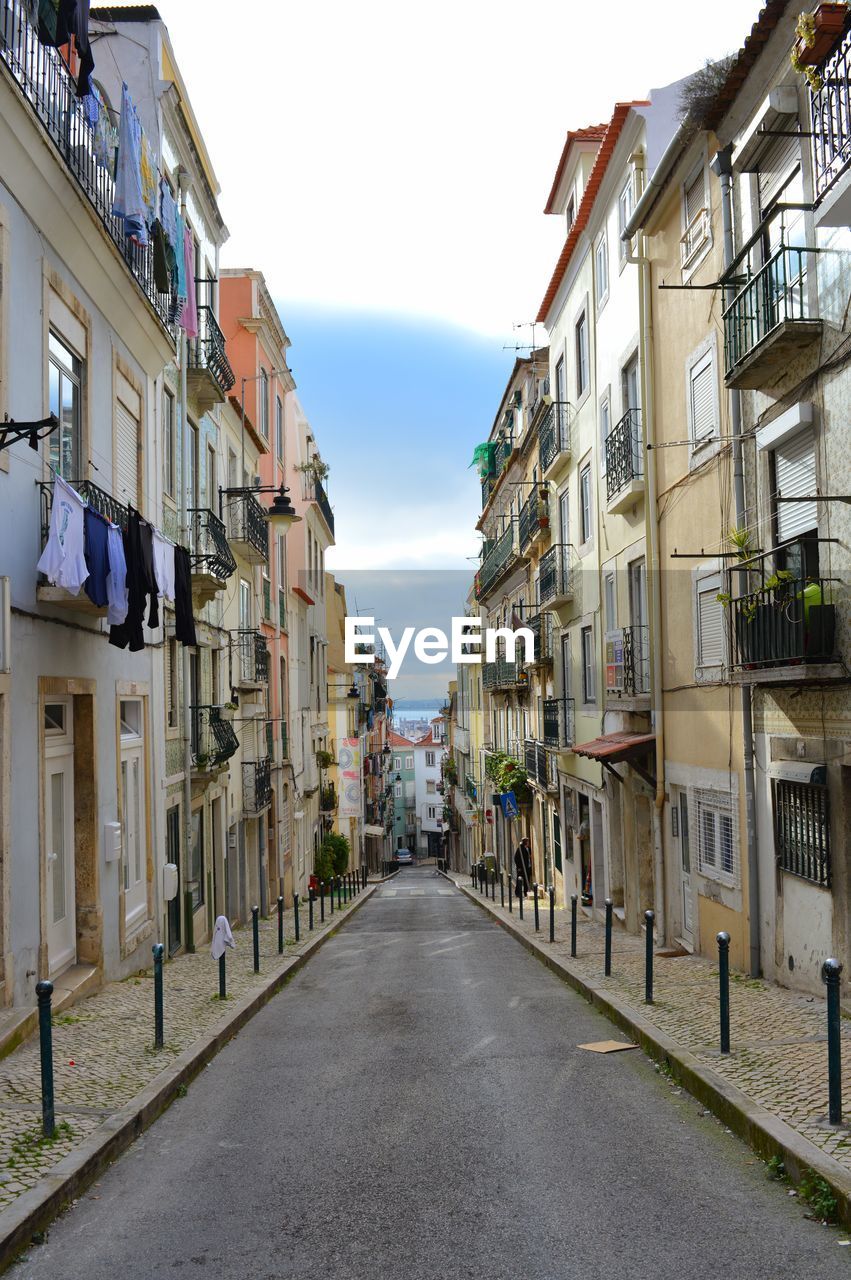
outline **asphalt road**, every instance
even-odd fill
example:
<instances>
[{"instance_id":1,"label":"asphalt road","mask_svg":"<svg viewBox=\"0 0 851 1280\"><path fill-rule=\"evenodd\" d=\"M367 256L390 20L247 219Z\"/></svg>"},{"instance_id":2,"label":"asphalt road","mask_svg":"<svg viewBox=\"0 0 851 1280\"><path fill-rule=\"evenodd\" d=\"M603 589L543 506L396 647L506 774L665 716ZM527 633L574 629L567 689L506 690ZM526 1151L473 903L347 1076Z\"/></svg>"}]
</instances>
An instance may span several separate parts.
<instances>
[{"instance_id":1,"label":"asphalt road","mask_svg":"<svg viewBox=\"0 0 851 1280\"><path fill-rule=\"evenodd\" d=\"M49 1232L12 1274L32 1280L158 1280L162 1278L391 1280L552 1280L798 1279L815 1273L823 1280L851 1276L851 1250L837 1245L845 1235L805 1220L801 1204L766 1178L764 1166L686 1095L675 1092L638 1050L602 1056L578 1049L578 1043L613 1038L612 1027L430 869L412 869L385 886L213 1062L180 1099Z\"/></svg>"}]
</instances>

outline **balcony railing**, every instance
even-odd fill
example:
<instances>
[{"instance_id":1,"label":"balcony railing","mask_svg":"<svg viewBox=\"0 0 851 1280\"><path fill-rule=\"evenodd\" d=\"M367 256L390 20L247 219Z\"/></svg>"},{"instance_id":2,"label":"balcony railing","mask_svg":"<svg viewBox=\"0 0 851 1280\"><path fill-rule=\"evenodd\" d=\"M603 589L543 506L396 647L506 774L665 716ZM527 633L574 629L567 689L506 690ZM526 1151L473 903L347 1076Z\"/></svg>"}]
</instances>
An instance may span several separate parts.
<instances>
[{"instance_id":1,"label":"balcony railing","mask_svg":"<svg viewBox=\"0 0 851 1280\"><path fill-rule=\"evenodd\" d=\"M256 629L239 629L230 632L230 645L233 667L232 676L235 682L244 685L268 684L269 672L269 653L265 637Z\"/></svg>"},{"instance_id":2,"label":"balcony railing","mask_svg":"<svg viewBox=\"0 0 851 1280\"><path fill-rule=\"evenodd\" d=\"M474 777L468 774L465 778L464 787L464 791L468 800L474 805L478 803L478 787Z\"/></svg>"},{"instance_id":3,"label":"balcony railing","mask_svg":"<svg viewBox=\"0 0 851 1280\"><path fill-rule=\"evenodd\" d=\"M335 788L333 784L329 783L321 787L320 792L320 811L324 813L331 813L335 811L337 807L337 798Z\"/></svg>"},{"instance_id":4,"label":"balcony railing","mask_svg":"<svg viewBox=\"0 0 851 1280\"><path fill-rule=\"evenodd\" d=\"M809 571L817 544L807 540L796 540L772 551L753 556L727 570L731 585L728 615L730 665L735 672L786 671L788 675L798 678L805 674L806 664L830 664L838 661L835 645L837 580ZM741 591L741 576L746 574L747 590Z\"/></svg>"},{"instance_id":5,"label":"balcony railing","mask_svg":"<svg viewBox=\"0 0 851 1280\"><path fill-rule=\"evenodd\" d=\"M239 742L231 721L221 718L221 707L206 705L193 705L191 709L191 737L190 741L193 765L197 769L208 769L221 767L232 757L238 748Z\"/></svg>"},{"instance_id":6,"label":"balcony railing","mask_svg":"<svg viewBox=\"0 0 851 1280\"><path fill-rule=\"evenodd\" d=\"M811 94L811 113L814 181L816 197L820 200L851 164L851 30L846 30L818 71L823 88Z\"/></svg>"},{"instance_id":7,"label":"balcony railing","mask_svg":"<svg viewBox=\"0 0 851 1280\"><path fill-rule=\"evenodd\" d=\"M223 492L223 502L229 540L238 553L251 564L267 563L269 554L268 524L264 510L249 488Z\"/></svg>"},{"instance_id":8,"label":"balcony railing","mask_svg":"<svg viewBox=\"0 0 851 1280\"><path fill-rule=\"evenodd\" d=\"M321 512L332 535L334 535L334 515L324 488L320 480L316 479L314 482L314 491L313 496Z\"/></svg>"},{"instance_id":9,"label":"balcony railing","mask_svg":"<svg viewBox=\"0 0 851 1280\"><path fill-rule=\"evenodd\" d=\"M243 762L242 770L243 776L243 811L252 814L259 814L271 804L272 798L271 771L271 762L268 756L256 761Z\"/></svg>"},{"instance_id":10,"label":"balcony railing","mask_svg":"<svg viewBox=\"0 0 851 1280\"><path fill-rule=\"evenodd\" d=\"M552 619L549 612L539 612L523 620L523 626L527 628L532 632L534 640L534 662L526 665L539 665L551 662L553 657Z\"/></svg>"},{"instance_id":11,"label":"balcony railing","mask_svg":"<svg viewBox=\"0 0 851 1280\"><path fill-rule=\"evenodd\" d=\"M236 570L236 562L228 542L225 526L221 519L207 508L191 508L189 511L192 565L193 573L210 575L221 580L227 580Z\"/></svg>"},{"instance_id":12,"label":"balcony railing","mask_svg":"<svg viewBox=\"0 0 851 1280\"><path fill-rule=\"evenodd\" d=\"M558 787L556 758L554 752L548 749L542 741L526 739L524 743L524 761L527 777L530 783L543 790L554 790Z\"/></svg>"},{"instance_id":13,"label":"balcony railing","mask_svg":"<svg viewBox=\"0 0 851 1280\"><path fill-rule=\"evenodd\" d=\"M481 567L476 577L476 591L480 600L492 588L495 583L517 558L517 541L514 521L509 521L503 533L491 545L482 562Z\"/></svg>"},{"instance_id":14,"label":"balcony railing","mask_svg":"<svg viewBox=\"0 0 851 1280\"><path fill-rule=\"evenodd\" d=\"M483 688L488 689L496 688L497 676L497 662L486 663L486 662L482 664L482 680Z\"/></svg>"},{"instance_id":15,"label":"balcony railing","mask_svg":"<svg viewBox=\"0 0 851 1280\"><path fill-rule=\"evenodd\" d=\"M757 388L787 363L792 351L811 341L820 328L819 321L811 312L808 296L807 279L816 248L780 246L740 291L723 313L725 341L725 368L728 385ZM755 365L757 354L761 349L764 359Z\"/></svg>"},{"instance_id":16,"label":"balcony railing","mask_svg":"<svg viewBox=\"0 0 851 1280\"><path fill-rule=\"evenodd\" d=\"M541 558L539 578L539 602L542 606L560 600L573 599L576 586L576 556L573 547L568 544L557 543L551 546Z\"/></svg>"},{"instance_id":17,"label":"balcony railing","mask_svg":"<svg viewBox=\"0 0 851 1280\"><path fill-rule=\"evenodd\" d=\"M649 627L635 625L607 632L605 638L605 675L607 695L615 697L635 697L650 693L650 681Z\"/></svg>"},{"instance_id":18,"label":"balcony railing","mask_svg":"<svg viewBox=\"0 0 851 1280\"><path fill-rule=\"evenodd\" d=\"M546 473L558 457L569 457L571 450L571 433L572 411L571 405L565 401L555 401L547 407L538 427L539 447L539 463L542 474Z\"/></svg>"},{"instance_id":19,"label":"balcony railing","mask_svg":"<svg viewBox=\"0 0 851 1280\"><path fill-rule=\"evenodd\" d=\"M75 482L71 485L93 509L123 529L127 528L129 511L127 507L119 503L109 494L90 481ZM99 607L92 603L82 590L76 597L60 588L43 585L46 579L40 578L39 596L43 601L46 597L51 604L65 604L81 612L104 615L107 607ZM39 482L40 503L41 545L42 550L48 541L53 499L54 481Z\"/></svg>"},{"instance_id":20,"label":"balcony railing","mask_svg":"<svg viewBox=\"0 0 851 1280\"><path fill-rule=\"evenodd\" d=\"M570 698L547 698L542 701L542 736L545 747L563 748L573 747L575 739L574 734L574 700Z\"/></svg>"},{"instance_id":21,"label":"balcony railing","mask_svg":"<svg viewBox=\"0 0 851 1280\"><path fill-rule=\"evenodd\" d=\"M279 589L278 606L278 619L280 630L287 631L287 620L286 595L284 591Z\"/></svg>"},{"instance_id":22,"label":"balcony railing","mask_svg":"<svg viewBox=\"0 0 851 1280\"><path fill-rule=\"evenodd\" d=\"M225 338L215 316L214 301L217 281L210 279L196 279L198 330L197 336L187 341L187 366L191 392L200 403L207 406L223 401L227 393L234 386L235 376L227 355Z\"/></svg>"},{"instance_id":23,"label":"balcony railing","mask_svg":"<svg viewBox=\"0 0 851 1280\"><path fill-rule=\"evenodd\" d=\"M75 84L59 51L42 44L26 17L31 5L25 0L6 0L0 11L0 59L20 89L27 103L41 123L66 168L81 189L93 211L106 230L161 323L168 328L169 295L158 293L154 281L152 245L139 246L128 238L123 218L113 216L114 182L96 152L93 129L86 116L84 100L77 96Z\"/></svg>"},{"instance_id":24,"label":"balcony railing","mask_svg":"<svg viewBox=\"0 0 851 1280\"><path fill-rule=\"evenodd\" d=\"M605 442L607 498L609 502L635 480L643 479L644 465L640 410L633 408L628 410L610 432Z\"/></svg>"},{"instance_id":25,"label":"balcony railing","mask_svg":"<svg viewBox=\"0 0 851 1280\"><path fill-rule=\"evenodd\" d=\"M280 723L281 751L282 760L289 760L288 728L287 721L282 719Z\"/></svg>"}]
</instances>

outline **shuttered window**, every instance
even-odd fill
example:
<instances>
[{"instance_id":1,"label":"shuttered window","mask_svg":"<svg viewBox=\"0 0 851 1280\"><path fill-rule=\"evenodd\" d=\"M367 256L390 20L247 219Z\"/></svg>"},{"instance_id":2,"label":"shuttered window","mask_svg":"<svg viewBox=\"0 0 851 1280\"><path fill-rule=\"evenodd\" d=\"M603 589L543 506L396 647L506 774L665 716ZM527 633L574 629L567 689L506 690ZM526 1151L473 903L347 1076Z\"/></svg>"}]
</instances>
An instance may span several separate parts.
<instances>
[{"instance_id":1,"label":"shuttered window","mask_svg":"<svg viewBox=\"0 0 851 1280\"><path fill-rule=\"evenodd\" d=\"M774 450L774 471L778 540L782 542L817 528L817 505L815 501L787 503L777 500L782 497L806 497L813 498L816 493L815 441L812 432L805 431L780 445Z\"/></svg>"},{"instance_id":2,"label":"shuttered window","mask_svg":"<svg viewBox=\"0 0 851 1280\"><path fill-rule=\"evenodd\" d=\"M685 191L685 213L686 229L690 226L697 216L705 206L704 173L702 167L700 171Z\"/></svg>"},{"instance_id":3,"label":"shuttered window","mask_svg":"<svg viewBox=\"0 0 851 1280\"><path fill-rule=\"evenodd\" d=\"M176 639L169 639L165 649L165 672L167 723L169 728L176 728L178 719L177 672L177 643Z\"/></svg>"},{"instance_id":4,"label":"shuttered window","mask_svg":"<svg viewBox=\"0 0 851 1280\"><path fill-rule=\"evenodd\" d=\"M800 157L799 140L795 137L778 137L765 150L759 158L758 185L760 214L763 215L782 190L796 168L800 168ZM787 125L779 124L778 128L793 130L795 126L795 121Z\"/></svg>"},{"instance_id":5,"label":"shuttered window","mask_svg":"<svg viewBox=\"0 0 851 1280\"><path fill-rule=\"evenodd\" d=\"M689 398L689 415L691 427L692 440L695 446L707 440L716 434L717 416L714 350L710 348L692 364L689 370L688 390Z\"/></svg>"},{"instance_id":6,"label":"shuttered window","mask_svg":"<svg viewBox=\"0 0 851 1280\"><path fill-rule=\"evenodd\" d=\"M139 464L141 399L129 382L120 373L117 377L117 393L115 405L114 467L115 475L115 495L120 501L139 506Z\"/></svg>"},{"instance_id":7,"label":"shuttered window","mask_svg":"<svg viewBox=\"0 0 851 1280\"><path fill-rule=\"evenodd\" d=\"M719 587L714 581L710 588L702 585L697 592L698 663L701 668L721 666L723 661L723 606L717 599Z\"/></svg>"}]
</instances>

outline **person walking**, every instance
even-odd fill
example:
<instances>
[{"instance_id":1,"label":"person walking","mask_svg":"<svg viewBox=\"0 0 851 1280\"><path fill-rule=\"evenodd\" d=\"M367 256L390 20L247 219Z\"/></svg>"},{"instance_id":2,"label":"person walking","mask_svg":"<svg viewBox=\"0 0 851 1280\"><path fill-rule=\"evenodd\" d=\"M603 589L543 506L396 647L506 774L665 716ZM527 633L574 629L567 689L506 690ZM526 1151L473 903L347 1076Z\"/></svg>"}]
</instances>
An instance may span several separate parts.
<instances>
[{"instance_id":1,"label":"person walking","mask_svg":"<svg viewBox=\"0 0 851 1280\"><path fill-rule=\"evenodd\" d=\"M516 873L516 891L518 895L522 892L526 894L530 891L532 882L532 858L529 837L524 835L515 851L514 858Z\"/></svg>"}]
</instances>

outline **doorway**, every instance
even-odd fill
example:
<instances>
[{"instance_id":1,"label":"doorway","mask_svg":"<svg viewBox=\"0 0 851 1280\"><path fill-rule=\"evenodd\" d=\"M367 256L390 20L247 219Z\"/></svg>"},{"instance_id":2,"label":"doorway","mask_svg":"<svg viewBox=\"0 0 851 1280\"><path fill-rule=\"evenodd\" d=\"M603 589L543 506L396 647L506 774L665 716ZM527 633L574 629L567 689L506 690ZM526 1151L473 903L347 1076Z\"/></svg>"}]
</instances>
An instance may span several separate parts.
<instances>
[{"instance_id":1,"label":"doorway","mask_svg":"<svg viewBox=\"0 0 851 1280\"><path fill-rule=\"evenodd\" d=\"M48 968L50 976L58 973L75 963L77 958L74 834L74 774L73 701L70 697L44 703L46 905Z\"/></svg>"},{"instance_id":2,"label":"doorway","mask_svg":"<svg viewBox=\"0 0 851 1280\"><path fill-rule=\"evenodd\" d=\"M177 890L175 896L167 902L167 939L169 956L173 956L181 947L181 927L182 921L180 871L181 865L180 850L181 810L179 805L174 805L166 811L166 851L167 861L177 867Z\"/></svg>"},{"instance_id":3,"label":"doorway","mask_svg":"<svg viewBox=\"0 0 851 1280\"><path fill-rule=\"evenodd\" d=\"M680 855L681 917L682 941L692 947L694 934L693 925L692 890L690 860L690 842L687 794L684 790L679 792L678 804Z\"/></svg>"}]
</instances>

